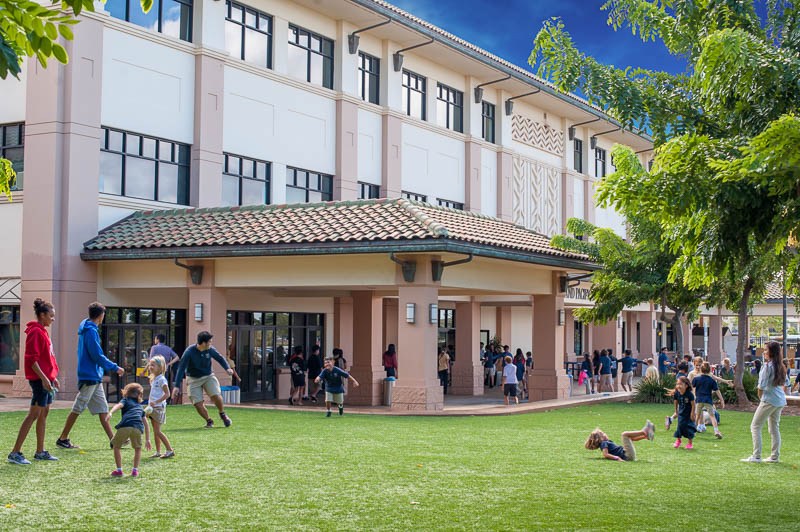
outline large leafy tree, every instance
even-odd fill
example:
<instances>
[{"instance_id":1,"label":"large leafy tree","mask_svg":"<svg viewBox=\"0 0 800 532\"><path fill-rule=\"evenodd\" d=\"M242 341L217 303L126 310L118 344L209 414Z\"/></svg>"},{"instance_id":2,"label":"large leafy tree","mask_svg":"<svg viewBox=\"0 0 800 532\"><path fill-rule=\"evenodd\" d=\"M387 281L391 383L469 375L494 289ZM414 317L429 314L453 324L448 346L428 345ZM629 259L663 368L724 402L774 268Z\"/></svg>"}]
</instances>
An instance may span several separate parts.
<instances>
[{"instance_id":1,"label":"large leafy tree","mask_svg":"<svg viewBox=\"0 0 800 532\"><path fill-rule=\"evenodd\" d=\"M686 70L678 75L638 68L619 69L601 63L576 49L561 20L547 20L536 37L529 63L564 92L578 90L628 128L651 133L656 147L652 169L625 163L634 155L621 147L615 150L616 171L599 186L599 197L621 210L645 213L661 227L663 248L677 255L669 276L691 288L723 284L713 295L739 311L740 334L737 350L736 388L741 397L748 308L787 259L786 241L799 222L800 165L797 144L800 137L800 4L786 0L765 0L766 17L759 18L752 0L610 0L604 5L610 26L639 34L643 41L660 40L670 53L685 60Z\"/></svg>"}]
</instances>

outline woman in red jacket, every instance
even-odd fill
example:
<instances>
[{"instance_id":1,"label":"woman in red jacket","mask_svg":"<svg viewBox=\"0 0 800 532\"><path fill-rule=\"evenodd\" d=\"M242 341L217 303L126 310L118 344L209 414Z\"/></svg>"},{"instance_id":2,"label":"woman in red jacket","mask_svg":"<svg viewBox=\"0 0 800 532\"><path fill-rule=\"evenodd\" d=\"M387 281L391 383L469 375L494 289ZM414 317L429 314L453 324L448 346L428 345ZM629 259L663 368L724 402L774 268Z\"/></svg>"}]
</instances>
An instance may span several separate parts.
<instances>
[{"instance_id":1,"label":"woman in red jacket","mask_svg":"<svg viewBox=\"0 0 800 532\"><path fill-rule=\"evenodd\" d=\"M20 428L14 448L8 456L8 462L23 465L31 465L20 450L32 426L36 422L37 445L34 460L54 461L58 459L50 455L44 448L46 419L55 394L59 386L57 375L59 370L53 351L51 340L46 328L52 324L55 318L54 306L38 297L34 302L36 321L29 322L26 326L26 337L24 361L25 376L33 390L30 409Z\"/></svg>"},{"instance_id":2,"label":"woman in red jacket","mask_svg":"<svg viewBox=\"0 0 800 532\"><path fill-rule=\"evenodd\" d=\"M386 352L384 352L382 359L382 363L384 367L387 377L397 377L397 370L398 366L396 349L394 344L389 344Z\"/></svg>"}]
</instances>

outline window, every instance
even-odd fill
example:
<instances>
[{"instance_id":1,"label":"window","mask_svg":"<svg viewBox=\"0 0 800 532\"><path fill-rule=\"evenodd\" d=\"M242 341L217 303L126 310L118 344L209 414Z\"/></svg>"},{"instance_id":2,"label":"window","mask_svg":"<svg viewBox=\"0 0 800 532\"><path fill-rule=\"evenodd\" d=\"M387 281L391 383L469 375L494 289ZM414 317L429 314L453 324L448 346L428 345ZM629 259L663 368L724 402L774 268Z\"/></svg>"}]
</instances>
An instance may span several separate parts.
<instances>
[{"instance_id":1,"label":"window","mask_svg":"<svg viewBox=\"0 0 800 532\"><path fill-rule=\"evenodd\" d=\"M333 88L333 41L309 31L290 25L289 30L289 73L294 77L331 89Z\"/></svg>"},{"instance_id":2,"label":"window","mask_svg":"<svg viewBox=\"0 0 800 532\"><path fill-rule=\"evenodd\" d=\"M4 158L10 161L13 169L16 173L16 178L11 190L22 190L23 186L24 166L24 123L14 123L0 126L0 158Z\"/></svg>"},{"instance_id":3,"label":"window","mask_svg":"<svg viewBox=\"0 0 800 532\"><path fill-rule=\"evenodd\" d=\"M227 6L227 12L225 26L225 33L226 49L233 57L262 66L271 68L272 34L272 16L246 7L240 4L228 1Z\"/></svg>"},{"instance_id":4,"label":"window","mask_svg":"<svg viewBox=\"0 0 800 532\"><path fill-rule=\"evenodd\" d=\"M362 100L379 105L379 88L380 60L377 58L359 51L359 64L358 91Z\"/></svg>"},{"instance_id":5,"label":"window","mask_svg":"<svg viewBox=\"0 0 800 532\"><path fill-rule=\"evenodd\" d=\"M223 204L232 206L266 204L270 204L270 163L230 154L224 154L224 161L222 181L222 198Z\"/></svg>"},{"instance_id":6,"label":"window","mask_svg":"<svg viewBox=\"0 0 800 532\"><path fill-rule=\"evenodd\" d=\"M495 142L495 105L484 101L482 104L482 136L484 140L493 143Z\"/></svg>"},{"instance_id":7,"label":"window","mask_svg":"<svg viewBox=\"0 0 800 532\"><path fill-rule=\"evenodd\" d=\"M9 374L14 375L19 368L20 325L20 306L0 306L0 374Z\"/></svg>"},{"instance_id":8,"label":"window","mask_svg":"<svg viewBox=\"0 0 800 532\"><path fill-rule=\"evenodd\" d=\"M463 92L454 89L440 83L437 83L437 99L436 118L438 125L459 132L463 132Z\"/></svg>"},{"instance_id":9,"label":"window","mask_svg":"<svg viewBox=\"0 0 800 532\"><path fill-rule=\"evenodd\" d=\"M154 0L151 10L147 13L143 13L138 0L107 0L104 9L109 12L112 17L130 22L150 30L155 31L190 42L192 41L192 22L193 0Z\"/></svg>"},{"instance_id":10,"label":"window","mask_svg":"<svg viewBox=\"0 0 800 532\"><path fill-rule=\"evenodd\" d=\"M422 194L415 193L406 191L402 191L401 196L406 199L422 202L427 202L427 196Z\"/></svg>"},{"instance_id":11,"label":"window","mask_svg":"<svg viewBox=\"0 0 800 532\"><path fill-rule=\"evenodd\" d=\"M601 148L595 148L595 177L606 177L606 150Z\"/></svg>"},{"instance_id":12,"label":"window","mask_svg":"<svg viewBox=\"0 0 800 532\"><path fill-rule=\"evenodd\" d=\"M438 205L449 208L460 210L464 210L464 204L459 202L438 198L437 199Z\"/></svg>"},{"instance_id":13,"label":"window","mask_svg":"<svg viewBox=\"0 0 800 532\"><path fill-rule=\"evenodd\" d=\"M295 168L287 167L286 184L287 182L286 195L286 204L328 201L332 201L332 176L308 171Z\"/></svg>"},{"instance_id":14,"label":"window","mask_svg":"<svg viewBox=\"0 0 800 532\"><path fill-rule=\"evenodd\" d=\"M103 128L103 134L100 158L100 192L117 195L184 205L189 205L189 164L190 146L133 133Z\"/></svg>"},{"instance_id":15,"label":"window","mask_svg":"<svg viewBox=\"0 0 800 532\"><path fill-rule=\"evenodd\" d=\"M439 328L455 329L455 310L451 309L443 309L439 308L438 325Z\"/></svg>"},{"instance_id":16,"label":"window","mask_svg":"<svg viewBox=\"0 0 800 532\"><path fill-rule=\"evenodd\" d=\"M583 145L582 140L578 139L574 139L574 168L578 173L583 173L582 159Z\"/></svg>"},{"instance_id":17,"label":"window","mask_svg":"<svg viewBox=\"0 0 800 532\"><path fill-rule=\"evenodd\" d=\"M418 118L422 120L426 120L426 78L404 69L402 73L402 109L407 115Z\"/></svg>"},{"instance_id":18,"label":"window","mask_svg":"<svg viewBox=\"0 0 800 532\"><path fill-rule=\"evenodd\" d=\"M380 189L379 185L372 184L361 182L359 182L359 199L372 199L379 198Z\"/></svg>"},{"instance_id":19,"label":"window","mask_svg":"<svg viewBox=\"0 0 800 532\"><path fill-rule=\"evenodd\" d=\"M262 347L261 342L257 342L256 349L265 353L268 370L274 367L287 367L289 357L295 346L302 346L307 356L314 345L324 346L324 314L308 313L271 312L228 311L226 317L228 331L239 328L262 330L266 333ZM249 364L253 359L248 359L241 356L241 351L237 350L240 357L237 361L238 371L256 372L260 369L258 364ZM243 381L248 380L248 376L244 374L239 374ZM245 353L251 355L249 348ZM250 384L254 383L251 377Z\"/></svg>"}]
</instances>

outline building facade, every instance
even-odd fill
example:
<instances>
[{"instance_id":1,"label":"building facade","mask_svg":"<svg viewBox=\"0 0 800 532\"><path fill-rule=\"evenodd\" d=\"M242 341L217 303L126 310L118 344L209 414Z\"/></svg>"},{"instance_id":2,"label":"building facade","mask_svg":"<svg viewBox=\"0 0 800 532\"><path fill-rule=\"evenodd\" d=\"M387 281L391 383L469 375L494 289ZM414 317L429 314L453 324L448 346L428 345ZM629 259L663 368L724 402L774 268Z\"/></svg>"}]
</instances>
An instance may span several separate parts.
<instances>
[{"instance_id":1,"label":"building facade","mask_svg":"<svg viewBox=\"0 0 800 532\"><path fill-rule=\"evenodd\" d=\"M614 211L595 207L592 184L614 169L609 149L619 142L648 157L650 139L627 132L578 97L561 94L534 75L380 0L282 1L159 0L147 16L130 0L110 0L95 13L83 13L73 41L65 43L71 63L43 68L34 61L27 61L20 80L0 81L0 153L14 162L20 176L11 201L0 201L0 222L8 231L0 266L0 393L26 393L20 366L21 327L32 318L32 299L43 296L56 304L58 316L52 332L67 394L75 390L76 327L91 301L100 300L110 308L102 334L107 353L130 371L123 380L109 379L110 396L140 369L154 335L163 331L177 350L192 342L195 332L208 328L246 376L247 399L285 398L288 394L286 355L295 346L342 347L364 388L358 401L373 405L379 400L380 354L389 342L399 344L399 408L440 408L434 365L436 345L454 346L456 393L482 394L477 342L497 336L504 344L534 352L536 366L531 385L541 399L565 395L563 358L596 347L634 347L645 355L654 352L658 339L653 308L634 309L603 327L574 322L571 309L588 304L585 282L570 279L593 269L580 257L557 254L545 238L564 231L565 220L574 215L625 234L624 220ZM403 208L442 230L412 236L380 224ZM237 217L237 238L203 220L221 213L252 213L252 224L270 223L257 235ZM319 223L289 224L300 208L283 205L319 205ZM172 224L183 224L208 240L169 240ZM373 224L386 230L374 234L341 236L346 224ZM150 211L168 211L154 227L134 230ZM185 267L203 267L199 283ZM406 316L409 302L418 310L414 323ZM525 229L513 243L502 235ZM120 239L103 249L104 234ZM404 275L414 262L415 281ZM145 239L149 230L165 239ZM326 245L309 251L313 240Z\"/></svg>"}]
</instances>

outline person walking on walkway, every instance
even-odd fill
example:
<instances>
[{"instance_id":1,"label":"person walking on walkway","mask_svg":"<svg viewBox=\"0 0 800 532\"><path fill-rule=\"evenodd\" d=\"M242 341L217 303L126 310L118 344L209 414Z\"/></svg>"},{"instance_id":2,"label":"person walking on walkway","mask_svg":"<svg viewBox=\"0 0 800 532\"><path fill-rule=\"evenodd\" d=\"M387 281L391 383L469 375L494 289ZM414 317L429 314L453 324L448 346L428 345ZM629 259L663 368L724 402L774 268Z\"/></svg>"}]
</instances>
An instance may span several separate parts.
<instances>
[{"instance_id":1,"label":"person walking on walkway","mask_svg":"<svg viewBox=\"0 0 800 532\"><path fill-rule=\"evenodd\" d=\"M496 365L495 367L496 357L494 347L490 344L485 352L484 367L484 374L489 388L493 388L496 380Z\"/></svg>"},{"instance_id":2,"label":"person walking on walkway","mask_svg":"<svg viewBox=\"0 0 800 532\"><path fill-rule=\"evenodd\" d=\"M397 372L398 366L396 349L394 344L389 344L386 351L384 352L382 362L386 373L386 377L397 377Z\"/></svg>"},{"instance_id":3,"label":"person walking on walkway","mask_svg":"<svg viewBox=\"0 0 800 532\"><path fill-rule=\"evenodd\" d=\"M583 382L584 382L585 387L587 395L595 393L595 389L594 382L592 364L588 353L584 353L583 357L584 359L581 364L581 371L585 373Z\"/></svg>"},{"instance_id":4,"label":"person walking on walkway","mask_svg":"<svg viewBox=\"0 0 800 532\"><path fill-rule=\"evenodd\" d=\"M622 365L621 380L621 386L624 391L632 392L633 373L633 369L636 359L632 357L631 350L627 349L624 352L624 357L618 361Z\"/></svg>"},{"instance_id":5,"label":"person walking on walkway","mask_svg":"<svg viewBox=\"0 0 800 532\"><path fill-rule=\"evenodd\" d=\"M514 396L515 405L519 403L517 391L518 380L517 379L517 367L512 363L512 359L510 355L507 355L504 360L505 364L503 371L503 377L502 381L505 404L507 407L509 404L509 397Z\"/></svg>"},{"instance_id":6,"label":"person walking on walkway","mask_svg":"<svg viewBox=\"0 0 800 532\"><path fill-rule=\"evenodd\" d=\"M162 356L166 363L164 374L164 376L170 387L173 380L172 378L173 366L179 362L180 358L170 346L166 344L166 337L164 333L160 333L155 336L153 345L150 350L149 357L151 359L156 356Z\"/></svg>"},{"instance_id":7,"label":"person walking on walkway","mask_svg":"<svg viewBox=\"0 0 800 532\"><path fill-rule=\"evenodd\" d=\"M600 385L600 392L609 392L613 391L611 384L611 359L609 358L607 350L601 350L599 361Z\"/></svg>"},{"instance_id":8,"label":"person walking on walkway","mask_svg":"<svg viewBox=\"0 0 800 532\"><path fill-rule=\"evenodd\" d=\"M764 424L768 422L768 428L771 439L771 455L762 461L769 463L779 463L781 442L780 427L781 412L787 403L783 388L786 376L786 367L783 365L780 346L777 342L772 341L767 343L765 353L767 361L761 368L758 381L758 393L761 400L752 420L751 429L753 444L753 452L750 457L741 460L742 462L761 463L762 438L761 433Z\"/></svg>"},{"instance_id":9,"label":"person walking on walkway","mask_svg":"<svg viewBox=\"0 0 800 532\"><path fill-rule=\"evenodd\" d=\"M444 347L440 347L438 353L437 367L438 369L438 375L440 382L440 384L443 388L443 392L446 396L448 385L448 372L449 368L450 358L446 351Z\"/></svg>"},{"instance_id":10,"label":"person walking on walkway","mask_svg":"<svg viewBox=\"0 0 800 532\"><path fill-rule=\"evenodd\" d=\"M592 359L593 377L593 381L594 388L599 394L600 390L600 375L599 377L600 369L600 352L594 349Z\"/></svg>"}]
</instances>

